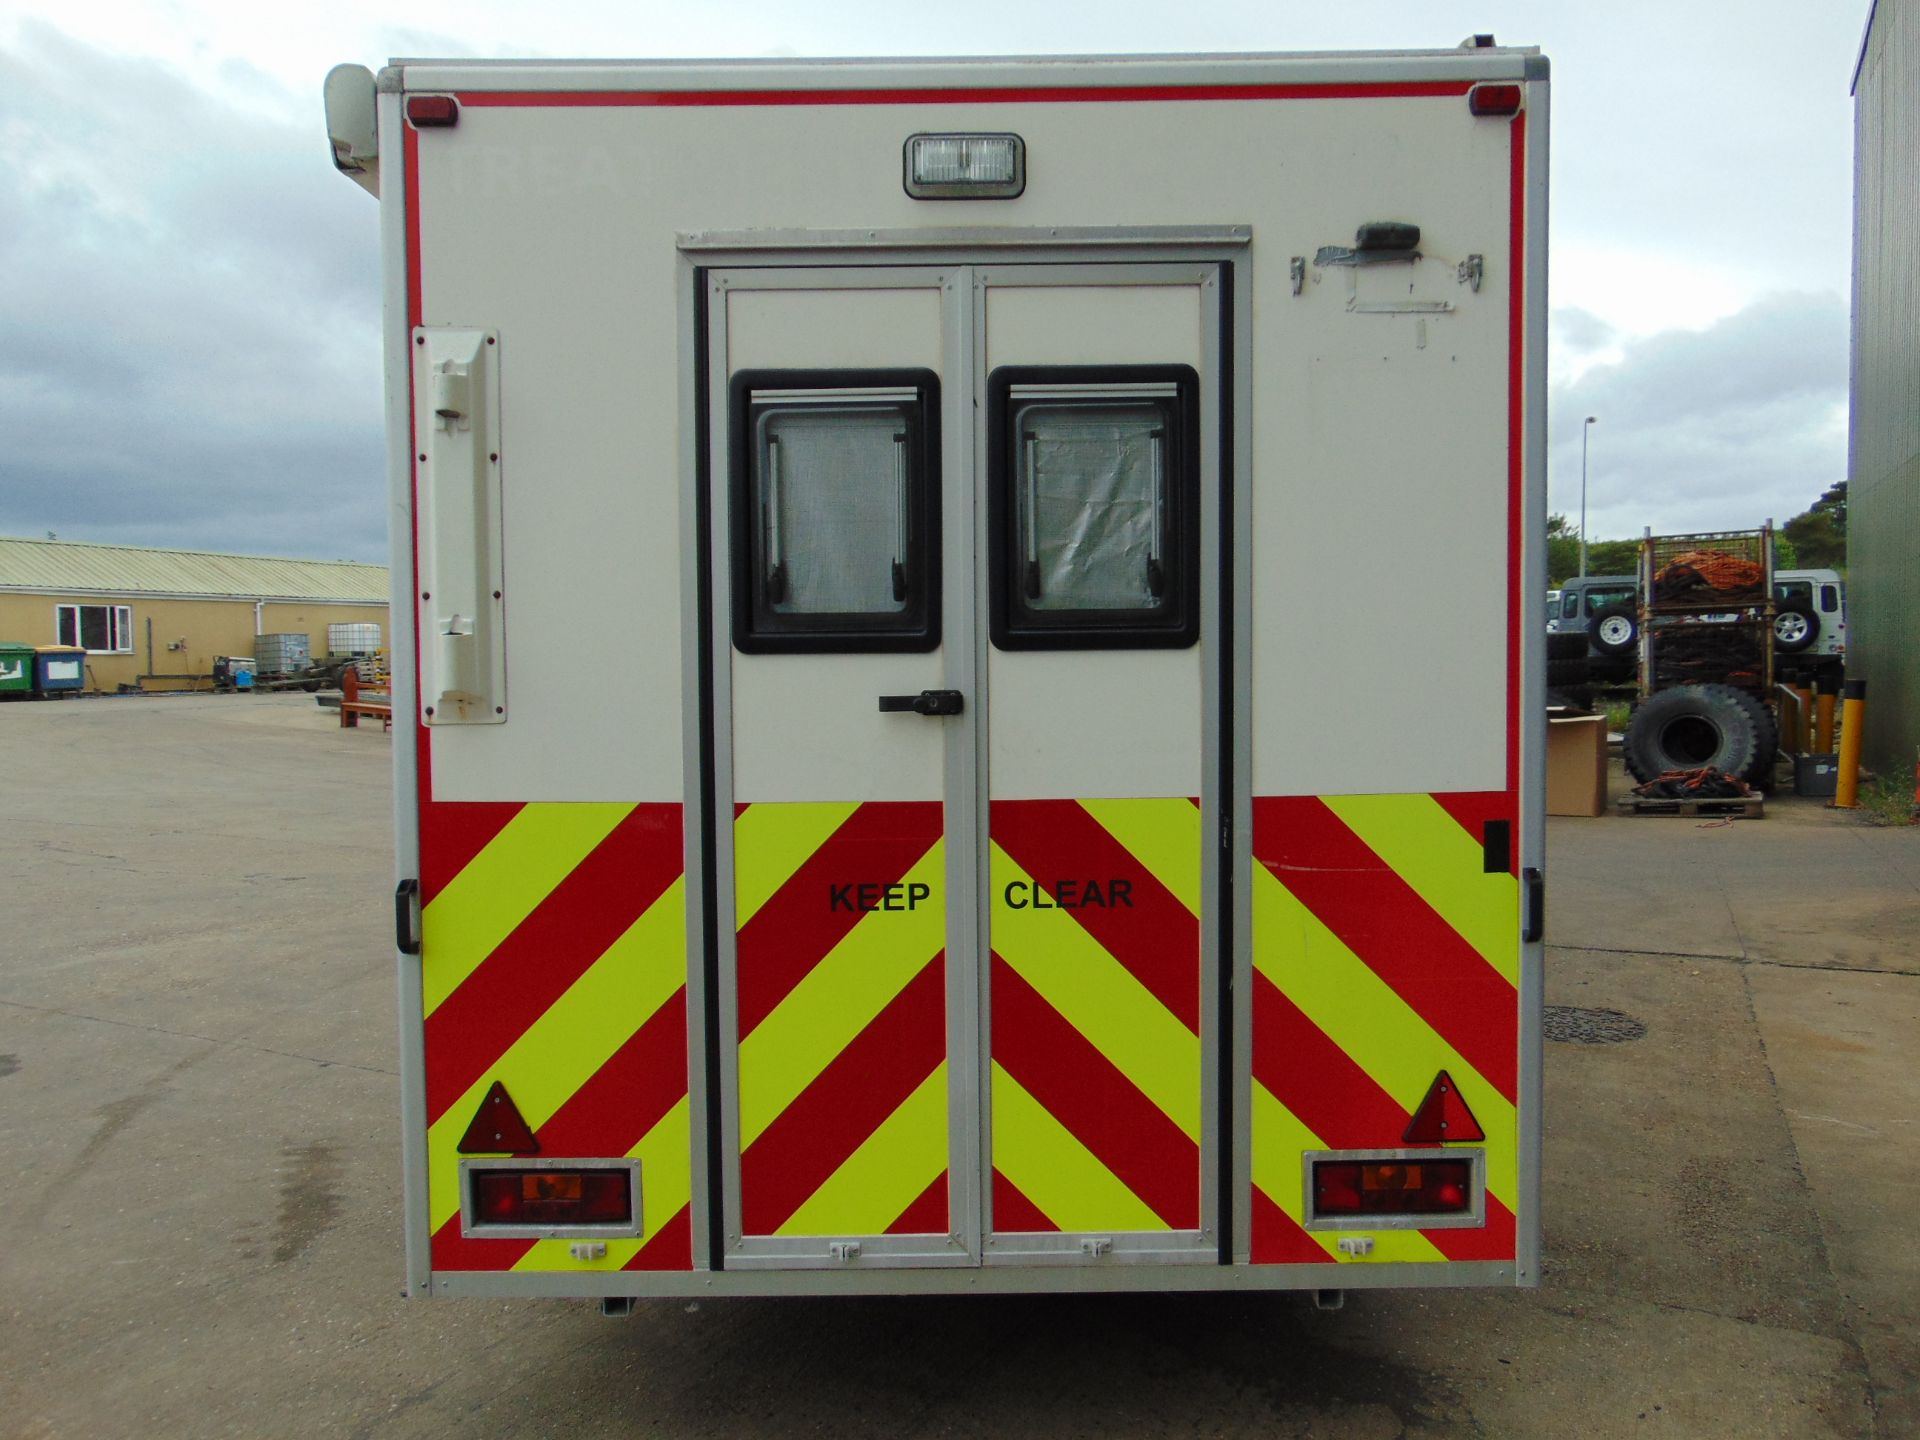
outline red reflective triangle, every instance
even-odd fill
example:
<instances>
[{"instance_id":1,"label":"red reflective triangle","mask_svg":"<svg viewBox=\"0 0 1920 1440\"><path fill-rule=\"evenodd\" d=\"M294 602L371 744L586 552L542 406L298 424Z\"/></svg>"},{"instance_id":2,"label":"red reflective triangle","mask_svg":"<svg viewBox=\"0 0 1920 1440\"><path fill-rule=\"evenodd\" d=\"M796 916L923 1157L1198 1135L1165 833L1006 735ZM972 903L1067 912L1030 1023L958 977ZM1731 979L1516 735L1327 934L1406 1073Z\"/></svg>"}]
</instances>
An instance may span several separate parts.
<instances>
[{"instance_id":1,"label":"red reflective triangle","mask_svg":"<svg viewBox=\"0 0 1920 1440\"><path fill-rule=\"evenodd\" d=\"M538 1154L540 1149L539 1143L500 1081L496 1080L488 1090L457 1148L461 1154Z\"/></svg>"},{"instance_id":2,"label":"red reflective triangle","mask_svg":"<svg viewBox=\"0 0 1920 1440\"><path fill-rule=\"evenodd\" d=\"M1486 1138L1483 1131L1449 1075L1444 1069L1438 1075L1409 1122L1403 1137L1405 1144L1440 1144L1446 1142L1481 1141Z\"/></svg>"}]
</instances>

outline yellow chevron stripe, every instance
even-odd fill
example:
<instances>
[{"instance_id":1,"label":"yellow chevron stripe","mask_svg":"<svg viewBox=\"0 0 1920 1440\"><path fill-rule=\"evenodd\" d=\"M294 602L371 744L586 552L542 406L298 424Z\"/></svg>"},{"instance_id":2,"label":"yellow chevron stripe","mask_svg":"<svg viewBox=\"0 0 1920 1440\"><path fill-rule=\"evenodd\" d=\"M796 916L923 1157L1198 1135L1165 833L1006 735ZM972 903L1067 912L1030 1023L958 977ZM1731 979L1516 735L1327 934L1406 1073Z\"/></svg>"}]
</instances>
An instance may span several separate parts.
<instances>
[{"instance_id":1,"label":"yellow chevron stripe","mask_svg":"<svg viewBox=\"0 0 1920 1440\"><path fill-rule=\"evenodd\" d=\"M1516 1122L1514 1107L1262 865L1254 864L1253 949L1255 967L1269 979L1403 1108L1415 1110L1440 1069L1446 1068L1487 1135L1487 1185L1511 1209L1517 1201Z\"/></svg>"},{"instance_id":2,"label":"yellow chevron stripe","mask_svg":"<svg viewBox=\"0 0 1920 1440\"><path fill-rule=\"evenodd\" d=\"M858 803L797 802L752 804L734 822L734 853L736 929L741 928L859 807Z\"/></svg>"},{"instance_id":3,"label":"yellow chevron stripe","mask_svg":"<svg viewBox=\"0 0 1920 1440\"><path fill-rule=\"evenodd\" d=\"M998 844L991 846L992 946L1065 1020L1118 1068L1192 1140L1200 1140L1202 1066L1199 1039L1065 911L1011 908L1004 903L1008 884L1032 879Z\"/></svg>"},{"instance_id":4,"label":"yellow chevron stripe","mask_svg":"<svg viewBox=\"0 0 1920 1440\"><path fill-rule=\"evenodd\" d=\"M1306 1219L1302 1155L1306 1152L1330 1148L1256 1080L1253 1086L1253 1179L1256 1186L1291 1219L1304 1226ZM1353 1231L1307 1231L1333 1260L1348 1263L1412 1262L1419 1263L1445 1262L1447 1257L1416 1229L1383 1228L1363 1232L1374 1238L1374 1247L1366 1257L1348 1256L1337 1249L1338 1238Z\"/></svg>"},{"instance_id":5,"label":"yellow chevron stripe","mask_svg":"<svg viewBox=\"0 0 1920 1440\"><path fill-rule=\"evenodd\" d=\"M1201 911L1202 834L1200 810L1186 797L1146 799L1091 799L1079 801L1082 807L1197 917Z\"/></svg>"},{"instance_id":6,"label":"yellow chevron stripe","mask_svg":"<svg viewBox=\"0 0 1920 1440\"><path fill-rule=\"evenodd\" d=\"M422 911L424 1013L429 1016L606 837L634 807L631 803L566 803L527 803L500 832Z\"/></svg>"},{"instance_id":7,"label":"yellow chevron stripe","mask_svg":"<svg viewBox=\"0 0 1920 1440\"><path fill-rule=\"evenodd\" d=\"M947 1068L944 1060L775 1233L782 1236L878 1235L885 1232L949 1165Z\"/></svg>"},{"instance_id":8,"label":"yellow chevron stripe","mask_svg":"<svg viewBox=\"0 0 1920 1440\"><path fill-rule=\"evenodd\" d=\"M996 1062L990 1071L994 1166L1062 1231L1164 1232L1171 1228Z\"/></svg>"},{"instance_id":9,"label":"yellow chevron stripe","mask_svg":"<svg viewBox=\"0 0 1920 1440\"><path fill-rule=\"evenodd\" d=\"M569 1254L570 1240L537 1240L512 1268L517 1271L595 1271L620 1269L662 1230L691 1200L689 1102L683 1097L627 1154L640 1160L642 1234L639 1238L607 1241L607 1255L600 1260L580 1261Z\"/></svg>"},{"instance_id":10,"label":"yellow chevron stripe","mask_svg":"<svg viewBox=\"0 0 1920 1440\"><path fill-rule=\"evenodd\" d=\"M1484 873L1484 849L1431 795L1419 793L1321 797L1323 803L1512 985L1518 985L1519 949L1518 882L1510 872Z\"/></svg>"},{"instance_id":11,"label":"yellow chevron stripe","mask_svg":"<svg viewBox=\"0 0 1920 1440\"><path fill-rule=\"evenodd\" d=\"M457 1146L492 1081L502 1080L527 1123L536 1129L573 1096L639 1028L684 986L686 978L684 876L658 898L428 1130L430 1221L435 1230L459 1210Z\"/></svg>"},{"instance_id":12,"label":"yellow chevron stripe","mask_svg":"<svg viewBox=\"0 0 1920 1440\"><path fill-rule=\"evenodd\" d=\"M876 911L865 915L741 1043L739 1054L739 1143L743 1152L945 946L945 905L924 900L915 909L895 912ZM926 883L935 897L943 895L944 842L938 842L904 875L902 883Z\"/></svg>"}]
</instances>

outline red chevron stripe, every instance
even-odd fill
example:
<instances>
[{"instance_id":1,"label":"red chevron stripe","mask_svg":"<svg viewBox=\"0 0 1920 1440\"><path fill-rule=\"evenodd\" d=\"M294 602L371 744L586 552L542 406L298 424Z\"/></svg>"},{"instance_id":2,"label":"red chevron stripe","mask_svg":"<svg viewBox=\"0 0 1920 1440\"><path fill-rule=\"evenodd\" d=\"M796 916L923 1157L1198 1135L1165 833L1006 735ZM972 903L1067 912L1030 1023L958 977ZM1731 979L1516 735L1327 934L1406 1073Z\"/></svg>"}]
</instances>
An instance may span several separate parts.
<instances>
[{"instance_id":1,"label":"red chevron stripe","mask_svg":"<svg viewBox=\"0 0 1920 1440\"><path fill-rule=\"evenodd\" d=\"M739 1036L747 1037L864 916L858 909L831 909L831 889L836 886L896 883L942 837L944 824L940 801L920 802L871 802L861 805L750 919L737 937Z\"/></svg>"},{"instance_id":2,"label":"red chevron stripe","mask_svg":"<svg viewBox=\"0 0 1920 1440\"><path fill-rule=\"evenodd\" d=\"M990 808L990 836L1051 896L1057 881L1128 880L1132 907L1086 906L1065 910L1194 1034L1199 1030L1199 927L1197 919L1141 862L1074 800L993 801Z\"/></svg>"},{"instance_id":3,"label":"red chevron stripe","mask_svg":"<svg viewBox=\"0 0 1920 1440\"><path fill-rule=\"evenodd\" d=\"M1188 1230L1199 1227L1199 1148L1100 1051L1075 1029L997 953L991 962L993 1058L1132 1192L1174 1230Z\"/></svg>"},{"instance_id":4,"label":"red chevron stripe","mask_svg":"<svg viewBox=\"0 0 1920 1440\"><path fill-rule=\"evenodd\" d=\"M498 834L523 807L522 803L467 802L459 803L435 802L423 806L420 815L420 898L423 905L441 892Z\"/></svg>"},{"instance_id":5,"label":"red chevron stripe","mask_svg":"<svg viewBox=\"0 0 1920 1440\"><path fill-rule=\"evenodd\" d=\"M1453 793L1433 793L1432 798L1455 819L1477 844L1484 843L1484 826L1489 820L1505 820L1514 826L1516 811L1514 797L1504 792L1457 792ZM1509 871L1517 874L1519 863L1519 839L1516 825L1511 838Z\"/></svg>"},{"instance_id":6,"label":"red chevron stripe","mask_svg":"<svg viewBox=\"0 0 1920 1440\"><path fill-rule=\"evenodd\" d=\"M1451 1261L1473 1260L1512 1261L1516 1258L1516 1224L1514 1214L1489 1191L1485 1196L1486 1222L1483 1227L1422 1230L1423 1234Z\"/></svg>"},{"instance_id":7,"label":"red chevron stripe","mask_svg":"<svg viewBox=\"0 0 1920 1440\"><path fill-rule=\"evenodd\" d=\"M1513 987L1315 797L1265 797L1254 801L1254 853L1282 884L1509 1100L1514 1099L1517 1075L1517 996Z\"/></svg>"},{"instance_id":8,"label":"red chevron stripe","mask_svg":"<svg viewBox=\"0 0 1920 1440\"><path fill-rule=\"evenodd\" d=\"M1253 972L1253 1077L1330 1148L1347 1149L1399 1147L1410 1116L1350 1056L1323 1033L1265 974Z\"/></svg>"},{"instance_id":9,"label":"red chevron stripe","mask_svg":"<svg viewBox=\"0 0 1920 1440\"><path fill-rule=\"evenodd\" d=\"M687 1271L692 1269L690 1209L685 1205L660 1228L622 1268L631 1271Z\"/></svg>"},{"instance_id":10,"label":"red chevron stripe","mask_svg":"<svg viewBox=\"0 0 1920 1440\"><path fill-rule=\"evenodd\" d=\"M945 1055L944 951L932 959L744 1152L740 1163L743 1234L771 1235L841 1166L937 1067Z\"/></svg>"},{"instance_id":11,"label":"red chevron stripe","mask_svg":"<svg viewBox=\"0 0 1920 1440\"><path fill-rule=\"evenodd\" d=\"M907 1208L884 1232L890 1235L917 1235L946 1233L950 1230L948 1187L948 1175L944 1171Z\"/></svg>"},{"instance_id":12,"label":"red chevron stripe","mask_svg":"<svg viewBox=\"0 0 1920 1440\"><path fill-rule=\"evenodd\" d=\"M657 1011L535 1132L544 1157L609 1157L627 1154L688 1092L686 993L683 988Z\"/></svg>"},{"instance_id":13,"label":"red chevron stripe","mask_svg":"<svg viewBox=\"0 0 1920 1440\"><path fill-rule=\"evenodd\" d=\"M1303 1228L1275 1204L1262 1190L1255 1186L1252 1190L1251 1237L1250 1256L1253 1264L1330 1263L1331 1257Z\"/></svg>"},{"instance_id":14,"label":"red chevron stripe","mask_svg":"<svg viewBox=\"0 0 1920 1440\"><path fill-rule=\"evenodd\" d=\"M992 1175L992 1226L994 1233L1057 1233L1058 1227L1021 1191L996 1168Z\"/></svg>"},{"instance_id":15,"label":"red chevron stripe","mask_svg":"<svg viewBox=\"0 0 1920 1440\"><path fill-rule=\"evenodd\" d=\"M637 806L435 1010L426 1022L427 1104L430 1120L437 1120L681 875L683 854L679 805L650 804Z\"/></svg>"},{"instance_id":16,"label":"red chevron stripe","mask_svg":"<svg viewBox=\"0 0 1920 1440\"><path fill-rule=\"evenodd\" d=\"M431 1264L435 1271L502 1271L511 1269L535 1243L532 1239L476 1238L462 1234L460 1214L455 1213L434 1234L431 1241Z\"/></svg>"}]
</instances>

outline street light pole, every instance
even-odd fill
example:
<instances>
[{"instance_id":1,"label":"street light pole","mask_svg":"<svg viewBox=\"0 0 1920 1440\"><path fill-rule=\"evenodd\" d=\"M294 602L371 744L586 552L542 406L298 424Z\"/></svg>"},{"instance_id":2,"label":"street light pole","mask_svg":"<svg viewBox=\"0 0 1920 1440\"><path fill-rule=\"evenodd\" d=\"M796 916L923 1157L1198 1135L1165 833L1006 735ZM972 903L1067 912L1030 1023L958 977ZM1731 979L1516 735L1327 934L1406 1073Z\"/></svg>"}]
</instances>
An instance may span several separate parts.
<instances>
[{"instance_id":1,"label":"street light pole","mask_svg":"<svg viewBox=\"0 0 1920 1440\"><path fill-rule=\"evenodd\" d=\"M1582 465L1579 558L1579 574L1583 579L1587 574L1587 504L1588 440L1591 426L1596 423L1597 417L1589 415L1584 420L1582 434Z\"/></svg>"}]
</instances>

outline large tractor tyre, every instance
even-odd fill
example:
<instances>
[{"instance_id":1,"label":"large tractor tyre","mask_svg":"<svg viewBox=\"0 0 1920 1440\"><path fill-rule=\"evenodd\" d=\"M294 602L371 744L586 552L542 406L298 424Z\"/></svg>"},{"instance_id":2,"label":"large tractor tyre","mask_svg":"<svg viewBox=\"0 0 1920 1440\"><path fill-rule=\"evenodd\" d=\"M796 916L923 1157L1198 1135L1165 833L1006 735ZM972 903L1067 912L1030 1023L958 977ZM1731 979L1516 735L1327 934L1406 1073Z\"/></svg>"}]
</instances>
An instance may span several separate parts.
<instances>
[{"instance_id":1,"label":"large tractor tyre","mask_svg":"<svg viewBox=\"0 0 1920 1440\"><path fill-rule=\"evenodd\" d=\"M1740 776L1751 784L1770 784L1779 749L1779 726L1776 714L1753 692L1741 689L1732 689L1732 693L1747 712L1755 728L1756 742L1756 757L1752 770Z\"/></svg>"},{"instance_id":2,"label":"large tractor tyre","mask_svg":"<svg viewBox=\"0 0 1920 1440\"><path fill-rule=\"evenodd\" d=\"M1584 686L1589 682L1589 665L1585 654L1575 658L1568 659L1549 657L1546 668L1546 684L1552 688L1568 688ZM1585 645L1584 636L1574 636L1581 644Z\"/></svg>"},{"instance_id":3,"label":"large tractor tyre","mask_svg":"<svg viewBox=\"0 0 1920 1440\"><path fill-rule=\"evenodd\" d=\"M1807 650L1817 640L1820 630L1820 620L1811 606L1796 601L1778 606L1774 624L1775 648L1778 653L1795 654Z\"/></svg>"},{"instance_id":4,"label":"large tractor tyre","mask_svg":"<svg viewBox=\"0 0 1920 1440\"><path fill-rule=\"evenodd\" d=\"M1588 629L1588 637L1594 649L1607 656L1624 656L1634 652L1639 636L1638 620L1634 608L1624 605L1604 607L1593 617Z\"/></svg>"},{"instance_id":5,"label":"large tractor tyre","mask_svg":"<svg viewBox=\"0 0 1920 1440\"><path fill-rule=\"evenodd\" d=\"M1585 634L1578 632L1548 632L1546 639L1546 656L1549 662L1564 660L1585 660L1589 643Z\"/></svg>"},{"instance_id":6,"label":"large tractor tyre","mask_svg":"<svg viewBox=\"0 0 1920 1440\"><path fill-rule=\"evenodd\" d=\"M1670 771L1689 771L1706 767L1743 778L1760 773L1771 764L1777 744L1770 719L1764 733L1745 697L1731 686L1709 685L1678 687L1655 694L1635 708L1623 738L1623 756L1628 772L1643 783Z\"/></svg>"}]
</instances>

